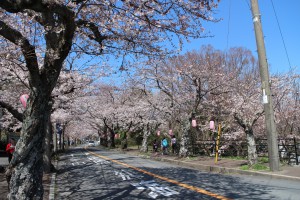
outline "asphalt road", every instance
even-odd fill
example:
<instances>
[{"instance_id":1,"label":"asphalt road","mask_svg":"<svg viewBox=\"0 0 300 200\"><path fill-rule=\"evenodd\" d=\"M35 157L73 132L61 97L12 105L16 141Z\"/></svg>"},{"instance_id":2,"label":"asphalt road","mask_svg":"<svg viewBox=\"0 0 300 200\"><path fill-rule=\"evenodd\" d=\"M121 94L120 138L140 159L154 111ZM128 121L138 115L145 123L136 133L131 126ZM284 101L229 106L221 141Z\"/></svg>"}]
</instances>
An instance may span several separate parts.
<instances>
[{"instance_id":1,"label":"asphalt road","mask_svg":"<svg viewBox=\"0 0 300 200\"><path fill-rule=\"evenodd\" d=\"M180 167L172 164L145 159L130 155L109 151L92 148L88 149L79 148L70 150L67 154L61 156L57 166L59 170L56 176L55 187L55 199L59 199L86 200L91 199L95 200L106 199L126 199L130 200L137 199L183 199L187 200L204 199L251 199L268 200L273 199L294 200L299 199L300 189L300 182L298 181L271 179L264 177L260 177L236 175L228 175L209 173L187 168Z\"/></svg>"}]
</instances>

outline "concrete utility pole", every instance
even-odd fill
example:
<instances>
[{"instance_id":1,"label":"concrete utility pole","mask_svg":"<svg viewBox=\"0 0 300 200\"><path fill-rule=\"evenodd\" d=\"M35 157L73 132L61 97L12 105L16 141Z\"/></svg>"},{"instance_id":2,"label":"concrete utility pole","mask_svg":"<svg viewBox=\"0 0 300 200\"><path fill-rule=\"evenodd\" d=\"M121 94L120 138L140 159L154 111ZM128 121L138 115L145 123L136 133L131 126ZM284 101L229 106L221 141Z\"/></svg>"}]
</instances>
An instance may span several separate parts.
<instances>
[{"instance_id":1,"label":"concrete utility pole","mask_svg":"<svg viewBox=\"0 0 300 200\"><path fill-rule=\"evenodd\" d=\"M254 26L255 30L256 40L257 47L259 60L260 73L262 85L263 102L264 106L265 118L266 128L267 132L268 144L269 166L271 171L279 171L279 160L278 143L278 139L277 141L278 135L276 129L274 113L273 106L272 97L269 83L269 73L263 36L260 16L258 4L258 0L251 0L252 13Z\"/></svg>"}]
</instances>

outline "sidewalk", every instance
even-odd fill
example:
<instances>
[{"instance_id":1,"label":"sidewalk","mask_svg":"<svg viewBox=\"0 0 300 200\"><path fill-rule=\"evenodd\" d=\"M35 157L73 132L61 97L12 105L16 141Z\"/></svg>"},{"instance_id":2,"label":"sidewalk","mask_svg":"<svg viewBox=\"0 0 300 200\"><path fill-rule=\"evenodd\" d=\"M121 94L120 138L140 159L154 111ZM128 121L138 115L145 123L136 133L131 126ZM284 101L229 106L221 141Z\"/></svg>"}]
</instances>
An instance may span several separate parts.
<instances>
[{"instance_id":1,"label":"sidewalk","mask_svg":"<svg viewBox=\"0 0 300 200\"><path fill-rule=\"evenodd\" d=\"M6 197L8 193L8 187L4 172L5 167L8 165L8 157L0 157L0 169L1 167L0 172L0 195L1 193L0 200L8 199Z\"/></svg>"},{"instance_id":2,"label":"sidewalk","mask_svg":"<svg viewBox=\"0 0 300 200\"><path fill-rule=\"evenodd\" d=\"M244 170L240 169L241 166L247 164L247 160L236 160L223 158L219 158L217 164L214 157L201 156L190 158L178 158L177 156L169 155L161 155L160 152L155 154L150 151L146 154L144 153L140 153L139 150L133 149L129 149L122 152L142 157L147 159L151 159L165 162L169 162L181 166L191 167L197 169L210 172L228 174L238 174L254 176L261 176L279 179L284 179L300 181L300 165L291 166L285 165L280 167L280 171L274 172L268 171L264 171Z\"/></svg>"}]
</instances>

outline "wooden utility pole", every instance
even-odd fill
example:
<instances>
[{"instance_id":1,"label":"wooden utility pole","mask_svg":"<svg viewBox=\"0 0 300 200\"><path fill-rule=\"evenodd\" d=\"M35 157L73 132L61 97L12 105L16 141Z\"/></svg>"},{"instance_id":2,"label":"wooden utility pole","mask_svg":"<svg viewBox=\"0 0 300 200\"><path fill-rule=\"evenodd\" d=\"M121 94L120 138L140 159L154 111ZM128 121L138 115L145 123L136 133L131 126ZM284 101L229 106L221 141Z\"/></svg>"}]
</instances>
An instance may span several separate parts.
<instances>
[{"instance_id":1,"label":"wooden utility pole","mask_svg":"<svg viewBox=\"0 0 300 200\"><path fill-rule=\"evenodd\" d=\"M276 129L274 113L273 106L272 97L270 88L269 73L267 61L265 48L262 29L260 16L258 4L258 0L251 0L252 13L256 39L259 61L260 73L262 85L263 102L264 106L265 118L268 142L268 147L269 165L271 171L279 171L279 160L278 143L278 139L277 141L278 135Z\"/></svg>"}]
</instances>

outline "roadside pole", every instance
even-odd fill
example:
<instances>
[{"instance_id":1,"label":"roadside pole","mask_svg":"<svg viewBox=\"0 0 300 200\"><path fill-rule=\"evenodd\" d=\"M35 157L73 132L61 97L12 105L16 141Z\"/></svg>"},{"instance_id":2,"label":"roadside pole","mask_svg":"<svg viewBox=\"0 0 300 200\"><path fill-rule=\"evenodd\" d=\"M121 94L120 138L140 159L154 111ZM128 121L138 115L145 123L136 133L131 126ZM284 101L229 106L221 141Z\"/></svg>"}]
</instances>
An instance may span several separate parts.
<instances>
[{"instance_id":1,"label":"roadside pole","mask_svg":"<svg viewBox=\"0 0 300 200\"><path fill-rule=\"evenodd\" d=\"M220 136L221 134L221 123L219 123L218 126L218 132L216 144L216 150L215 159L215 163L216 165L218 161L219 151Z\"/></svg>"},{"instance_id":2,"label":"roadside pole","mask_svg":"<svg viewBox=\"0 0 300 200\"><path fill-rule=\"evenodd\" d=\"M265 118L268 142L268 147L269 165L271 171L279 171L279 162L278 143L278 139L277 141L278 135L276 129L274 113L273 106L272 97L270 88L269 73L264 42L262 29L259 9L257 0L251 0L251 7L255 32L257 48L258 52L259 62L260 74L262 86L263 102L264 106Z\"/></svg>"}]
</instances>

